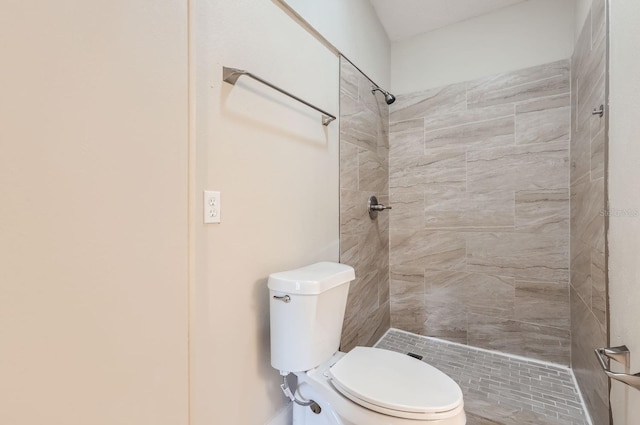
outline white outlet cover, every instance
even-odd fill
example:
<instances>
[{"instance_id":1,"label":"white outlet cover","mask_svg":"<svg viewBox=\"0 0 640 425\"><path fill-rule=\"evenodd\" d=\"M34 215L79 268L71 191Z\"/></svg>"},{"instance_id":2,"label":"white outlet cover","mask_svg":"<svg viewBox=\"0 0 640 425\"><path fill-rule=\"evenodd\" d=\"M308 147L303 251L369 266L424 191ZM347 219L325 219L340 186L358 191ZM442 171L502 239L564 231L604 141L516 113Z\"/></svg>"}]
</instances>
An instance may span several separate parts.
<instances>
[{"instance_id":1,"label":"white outlet cover","mask_svg":"<svg viewBox=\"0 0 640 425\"><path fill-rule=\"evenodd\" d=\"M220 199L221 199L219 191L204 191L203 202L203 216L205 224L214 223L221 223L221 204Z\"/></svg>"}]
</instances>

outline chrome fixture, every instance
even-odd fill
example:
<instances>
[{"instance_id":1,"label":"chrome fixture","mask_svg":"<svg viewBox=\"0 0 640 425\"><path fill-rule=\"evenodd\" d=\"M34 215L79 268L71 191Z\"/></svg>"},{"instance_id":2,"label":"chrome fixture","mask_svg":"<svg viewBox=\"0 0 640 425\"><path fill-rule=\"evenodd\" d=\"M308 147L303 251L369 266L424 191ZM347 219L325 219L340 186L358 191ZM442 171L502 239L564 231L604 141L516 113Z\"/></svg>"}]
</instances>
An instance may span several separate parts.
<instances>
[{"instance_id":1,"label":"chrome fixture","mask_svg":"<svg viewBox=\"0 0 640 425\"><path fill-rule=\"evenodd\" d=\"M601 117L603 117L604 113L604 106L602 103L597 110L595 107L592 112L592 115L598 115Z\"/></svg>"},{"instance_id":2,"label":"chrome fixture","mask_svg":"<svg viewBox=\"0 0 640 425\"><path fill-rule=\"evenodd\" d=\"M375 94L375 91L379 91L385 95L385 100L388 106L395 102L396 99L395 96L379 87L376 86L371 90L372 94Z\"/></svg>"},{"instance_id":3,"label":"chrome fixture","mask_svg":"<svg viewBox=\"0 0 640 425\"><path fill-rule=\"evenodd\" d=\"M223 81L233 85L235 85L239 77L243 76L243 75L253 79L273 89L306 105L323 114L322 119L322 124L326 126L337 118L333 115L306 101L286 91L263 79L247 71L235 68L223 67Z\"/></svg>"},{"instance_id":4,"label":"chrome fixture","mask_svg":"<svg viewBox=\"0 0 640 425\"><path fill-rule=\"evenodd\" d=\"M279 296L274 295L273 298L277 300L282 301L285 303L289 303L291 301L291 297L289 295Z\"/></svg>"},{"instance_id":5,"label":"chrome fixture","mask_svg":"<svg viewBox=\"0 0 640 425\"><path fill-rule=\"evenodd\" d=\"M605 374L610 378L624 383L636 389L640 390L640 373L632 374L612 372L607 365L605 357L620 363L624 365L626 370L628 370L630 365L630 352L627 346L623 345L622 346L607 348L601 348L595 349L596 356Z\"/></svg>"},{"instance_id":6,"label":"chrome fixture","mask_svg":"<svg viewBox=\"0 0 640 425\"><path fill-rule=\"evenodd\" d=\"M378 215L378 212L388 209L392 209L392 207L390 206L386 206L382 204L378 203L376 196L371 196L368 201L368 207L369 215L371 219L376 219Z\"/></svg>"}]
</instances>

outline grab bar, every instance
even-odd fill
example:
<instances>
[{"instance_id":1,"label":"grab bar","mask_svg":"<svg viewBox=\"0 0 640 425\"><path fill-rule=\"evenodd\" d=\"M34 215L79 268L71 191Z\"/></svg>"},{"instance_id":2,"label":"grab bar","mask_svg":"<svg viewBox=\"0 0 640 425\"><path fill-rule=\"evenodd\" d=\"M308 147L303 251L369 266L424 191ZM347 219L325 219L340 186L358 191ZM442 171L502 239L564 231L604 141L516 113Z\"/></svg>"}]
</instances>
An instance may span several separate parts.
<instances>
[{"instance_id":1,"label":"grab bar","mask_svg":"<svg viewBox=\"0 0 640 425\"><path fill-rule=\"evenodd\" d=\"M262 83L263 84L312 108L317 111L323 114L322 117L322 124L326 126L337 118L333 115L306 101L286 91L263 79L247 71L235 68L225 67L223 65L223 81L233 85L235 85L239 77L244 75Z\"/></svg>"},{"instance_id":2,"label":"grab bar","mask_svg":"<svg viewBox=\"0 0 640 425\"><path fill-rule=\"evenodd\" d=\"M596 356L605 374L610 378L624 383L636 389L640 390L640 373L633 374L619 373L613 372L607 367L605 357L618 362L624 365L627 370L630 365L630 352L626 345L621 346L608 348L599 348L595 349Z\"/></svg>"}]
</instances>

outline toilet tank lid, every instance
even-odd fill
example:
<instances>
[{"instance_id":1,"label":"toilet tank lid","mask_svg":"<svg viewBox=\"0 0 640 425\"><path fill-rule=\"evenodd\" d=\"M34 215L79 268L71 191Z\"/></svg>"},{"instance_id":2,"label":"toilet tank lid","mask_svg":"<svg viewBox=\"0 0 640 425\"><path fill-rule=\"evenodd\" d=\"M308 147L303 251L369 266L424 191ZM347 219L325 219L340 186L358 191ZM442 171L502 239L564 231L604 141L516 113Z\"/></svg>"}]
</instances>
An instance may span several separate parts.
<instances>
[{"instance_id":1,"label":"toilet tank lid","mask_svg":"<svg viewBox=\"0 0 640 425\"><path fill-rule=\"evenodd\" d=\"M353 267L343 264L331 262L320 262L297 269L270 274L268 281L268 288L275 291L292 294L310 295L319 294L332 288L351 281L355 279L355 273Z\"/></svg>"}]
</instances>

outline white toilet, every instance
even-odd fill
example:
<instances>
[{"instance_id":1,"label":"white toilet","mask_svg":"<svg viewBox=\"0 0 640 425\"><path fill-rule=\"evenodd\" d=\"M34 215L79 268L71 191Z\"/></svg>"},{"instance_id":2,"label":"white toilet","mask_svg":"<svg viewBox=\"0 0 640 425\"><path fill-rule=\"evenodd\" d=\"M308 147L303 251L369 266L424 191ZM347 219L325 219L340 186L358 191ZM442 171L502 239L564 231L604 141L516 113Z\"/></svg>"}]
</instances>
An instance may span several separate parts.
<instances>
[{"instance_id":1,"label":"white toilet","mask_svg":"<svg viewBox=\"0 0 640 425\"><path fill-rule=\"evenodd\" d=\"M293 425L466 425L461 388L449 377L434 367L404 354L375 348L357 347L348 353L338 352L349 286L355 275L352 267L338 263L322 262L302 268L270 275L268 282L270 300L271 330L271 364L284 377L283 392L294 399ZM298 386L294 396L289 390L286 377L291 373L297 376Z\"/></svg>"}]
</instances>

